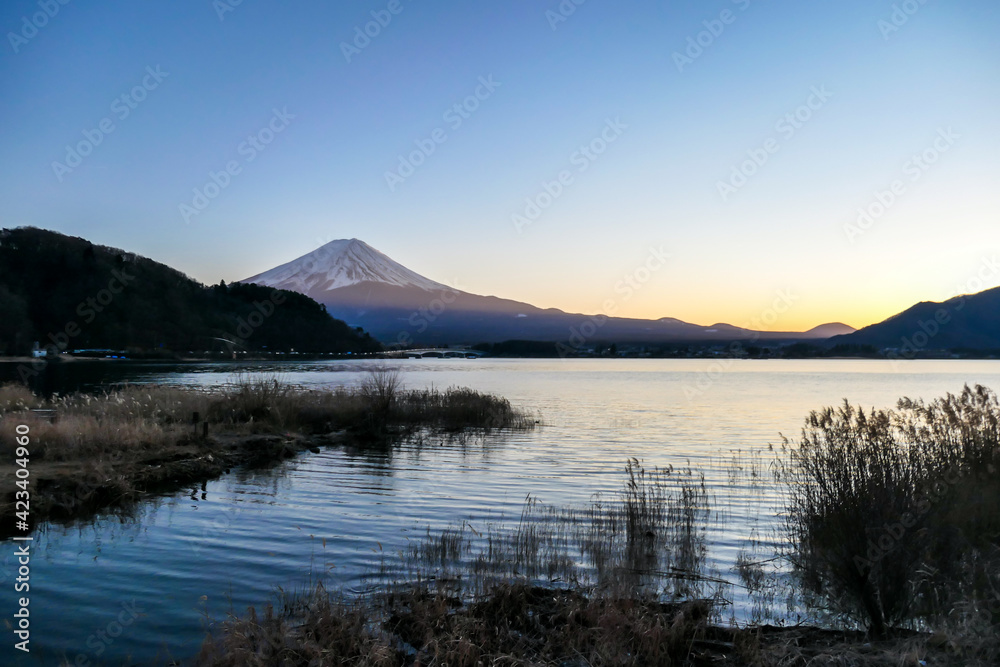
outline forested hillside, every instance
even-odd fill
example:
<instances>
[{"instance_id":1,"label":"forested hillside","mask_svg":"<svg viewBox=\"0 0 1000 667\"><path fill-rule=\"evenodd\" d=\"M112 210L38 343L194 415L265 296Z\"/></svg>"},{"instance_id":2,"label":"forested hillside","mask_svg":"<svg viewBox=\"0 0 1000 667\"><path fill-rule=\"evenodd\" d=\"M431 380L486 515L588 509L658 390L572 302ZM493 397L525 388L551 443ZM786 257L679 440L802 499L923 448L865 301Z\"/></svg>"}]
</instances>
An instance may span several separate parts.
<instances>
[{"instance_id":1,"label":"forested hillside","mask_svg":"<svg viewBox=\"0 0 1000 667\"><path fill-rule=\"evenodd\" d=\"M322 305L299 293L241 284L205 286L169 267L146 258L114 248L95 245L86 240L34 228L0 229L0 354L25 354L31 350L34 342L63 349L108 348L133 352L179 352L218 350L326 352L375 351L381 346L366 334L330 316Z\"/></svg>"}]
</instances>

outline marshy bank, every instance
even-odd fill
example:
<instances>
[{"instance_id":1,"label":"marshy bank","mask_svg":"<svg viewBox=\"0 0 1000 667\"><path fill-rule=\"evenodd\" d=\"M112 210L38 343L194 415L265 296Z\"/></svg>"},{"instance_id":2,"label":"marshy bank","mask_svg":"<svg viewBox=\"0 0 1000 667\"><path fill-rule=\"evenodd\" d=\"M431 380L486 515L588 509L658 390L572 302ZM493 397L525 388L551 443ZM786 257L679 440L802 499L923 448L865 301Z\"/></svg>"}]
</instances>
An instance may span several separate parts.
<instances>
[{"instance_id":1,"label":"marshy bank","mask_svg":"<svg viewBox=\"0 0 1000 667\"><path fill-rule=\"evenodd\" d=\"M308 594L290 598L229 621L220 635L209 636L195 664L220 667L261 667L273 665L314 665L375 667L484 666L595 667L607 665L632 665L638 667L706 666L745 667L811 666L922 667L929 665L989 665L995 662L966 660L939 636L903 631L878 639L861 632L804 627L724 627L710 622L708 604L699 601L670 603L632 596L586 595L578 591L515 583L497 587L487 596L467 601L416 587L371 604L339 600L319 585Z\"/></svg>"},{"instance_id":2,"label":"marshy bank","mask_svg":"<svg viewBox=\"0 0 1000 667\"><path fill-rule=\"evenodd\" d=\"M224 387L202 390L152 385L128 385L98 394L80 393L43 399L19 384L0 385L0 476L7 480L0 505L0 536L10 536L14 527L16 427L27 427L30 434L29 457L32 523L85 519L105 510L126 511L147 494L170 492L215 478L236 466L269 466L302 452L336 444L386 449L403 439L443 433L460 437L491 431L532 429L537 421L501 397L463 388L406 390L392 368L378 368L370 372L358 388L323 391L307 390L289 385L276 376L241 374Z\"/></svg>"},{"instance_id":3,"label":"marshy bank","mask_svg":"<svg viewBox=\"0 0 1000 667\"><path fill-rule=\"evenodd\" d=\"M765 472L781 499L776 549L761 552L761 537L749 535L732 572L715 571L706 553L705 527L716 518L701 476L692 470L645 469L636 461L629 462L621 492L583 507L548 507L529 497L516 523L462 523L412 542L398 557L386 557L372 579L372 592L359 598L332 594L321 584L212 626L199 660L204 665L326 664L342 665L990 665L1000 658L1000 439L1000 410L994 393L978 386L928 403L903 399L894 410L866 411L847 405L810 414L800 439L751 465L754 476ZM735 588L765 603L805 613L803 624L792 627L727 622L726 609Z\"/></svg>"}]
</instances>

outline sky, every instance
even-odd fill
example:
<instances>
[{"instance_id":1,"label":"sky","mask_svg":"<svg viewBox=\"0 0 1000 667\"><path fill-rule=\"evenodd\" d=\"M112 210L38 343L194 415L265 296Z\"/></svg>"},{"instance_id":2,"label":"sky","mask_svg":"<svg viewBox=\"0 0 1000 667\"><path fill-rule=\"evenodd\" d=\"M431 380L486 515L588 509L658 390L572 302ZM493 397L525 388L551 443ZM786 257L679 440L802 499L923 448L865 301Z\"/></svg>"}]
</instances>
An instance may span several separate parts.
<instances>
[{"instance_id":1,"label":"sky","mask_svg":"<svg viewBox=\"0 0 1000 667\"><path fill-rule=\"evenodd\" d=\"M0 226L47 228L152 257L208 284L242 279L294 259L333 239L360 238L416 272L463 290L583 313L602 312L610 302L618 315L801 330L829 321L865 326L913 305L1000 285L997 223L1000 218L1000 6L993 0L706 0L679 2L584 0L266 2L261 0L102 1L6 0L0 8L0 126Z\"/></svg>"}]
</instances>

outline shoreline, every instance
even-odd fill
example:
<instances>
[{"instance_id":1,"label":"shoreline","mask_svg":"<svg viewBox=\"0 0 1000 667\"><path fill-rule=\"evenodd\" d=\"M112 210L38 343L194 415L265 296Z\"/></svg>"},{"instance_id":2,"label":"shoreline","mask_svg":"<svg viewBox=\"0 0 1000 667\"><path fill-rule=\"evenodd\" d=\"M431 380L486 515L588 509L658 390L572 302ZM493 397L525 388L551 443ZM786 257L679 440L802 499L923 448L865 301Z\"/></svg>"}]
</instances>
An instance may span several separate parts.
<instances>
[{"instance_id":1,"label":"shoreline","mask_svg":"<svg viewBox=\"0 0 1000 667\"><path fill-rule=\"evenodd\" d=\"M239 377L239 383L212 393L157 385L127 386L97 395L82 393L44 399L15 383L0 386L0 450L8 454L0 463L0 478L8 479L0 497L0 539L15 536L15 512L27 489L18 490L15 480L28 480L32 529L47 521L66 522L87 519L108 510L128 508L151 494L176 492L190 484L215 479L233 467L270 466L308 450L317 453L321 447L352 442L387 444L422 430L444 433L534 428L535 420L502 398L468 389L403 390L397 373L385 368L372 370L360 388L324 392L293 388L268 375ZM17 477L16 472L29 468L28 476ZM27 442L15 442L15 432Z\"/></svg>"},{"instance_id":2,"label":"shoreline","mask_svg":"<svg viewBox=\"0 0 1000 667\"><path fill-rule=\"evenodd\" d=\"M158 450L147 457L108 463L103 467L81 468L81 461L47 461L43 458L31 463L31 505L32 533L42 523L65 524L92 519L105 512L124 511L154 496L179 492L189 485L215 480L237 467L270 467L307 451L318 452L320 447L347 443L350 439L344 431L320 435L288 434L290 435L222 433L206 437L179 436L172 445ZM12 493L5 495L0 506L0 541L22 534L14 530L15 503ZM0 464L0 477L13 480L17 465Z\"/></svg>"},{"instance_id":3,"label":"shoreline","mask_svg":"<svg viewBox=\"0 0 1000 667\"><path fill-rule=\"evenodd\" d=\"M345 602L320 585L303 594L270 602L211 626L195 663L203 667L260 666L282 663L317 664L326 656L335 655L346 663L405 667L434 664L474 665L479 664L554 665L585 667L592 665L715 665L721 667L774 667L790 665L884 667L915 667L964 664L956 646L943 635L896 629L879 638L860 630L829 629L810 625L778 626L767 624L731 626L712 619L713 601L697 599L668 602L625 591L599 591L577 588L550 588L520 580L500 583L483 594L464 599L432 582L397 586L364 601Z\"/></svg>"},{"instance_id":4,"label":"shoreline","mask_svg":"<svg viewBox=\"0 0 1000 667\"><path fill-rule=\"evenodd\" d=\"M437 357L407 357L394 352L350 355L313 355L309 354L293 355L282 354L268 355L244 355L235 359L224 357L130 357L126 358L90 357L66 355L51 359L26 357L0 357L0 365L28 364L34 365L40 362L44 365L72 364L92 362L124 364L196 364L209 363L228 364L248 362L300 362L387 360L395 361L438 359ZM615 356L582 354L561 356L557 354L545 355L514 355L502 354L477 356L476 359L496 360L509 359L540 360L560 359L581 360L644 360L648 361L685 360L709 362L752 361L757 362L780 361L864 361L898 363L917 361L996 361L1000 358L997 354L984 353L953 356L927 354L904 358L895 358L888 356L840 356L817 355L758 357L721 354L644 356L623 354ZM446 359L467 360L461 357L450 357Z\"/></svg>"}]
</instances>

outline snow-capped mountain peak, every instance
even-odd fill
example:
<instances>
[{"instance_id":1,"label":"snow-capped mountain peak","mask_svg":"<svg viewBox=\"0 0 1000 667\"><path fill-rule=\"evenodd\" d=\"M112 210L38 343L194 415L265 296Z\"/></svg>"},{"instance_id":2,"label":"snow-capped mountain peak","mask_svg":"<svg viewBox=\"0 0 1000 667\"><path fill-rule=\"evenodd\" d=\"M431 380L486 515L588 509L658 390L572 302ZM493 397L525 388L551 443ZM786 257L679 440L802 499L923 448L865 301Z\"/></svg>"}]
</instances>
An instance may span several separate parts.
<instances>
[{"instance_id":1,"label":"snow-capped mountain peak","mask_svg":"<svg viewBox=\"0 0 1000 667\"><path fill-rule=\"evenodd\" d=\"M403 287L413 287L430 291L437 291L448 287L413 272L362 241L353 238L332 241L299 258L265 272L240 281L246 283L253 283L312 295L365 282L378 283Z\"/></svg>"}]
</instances>

